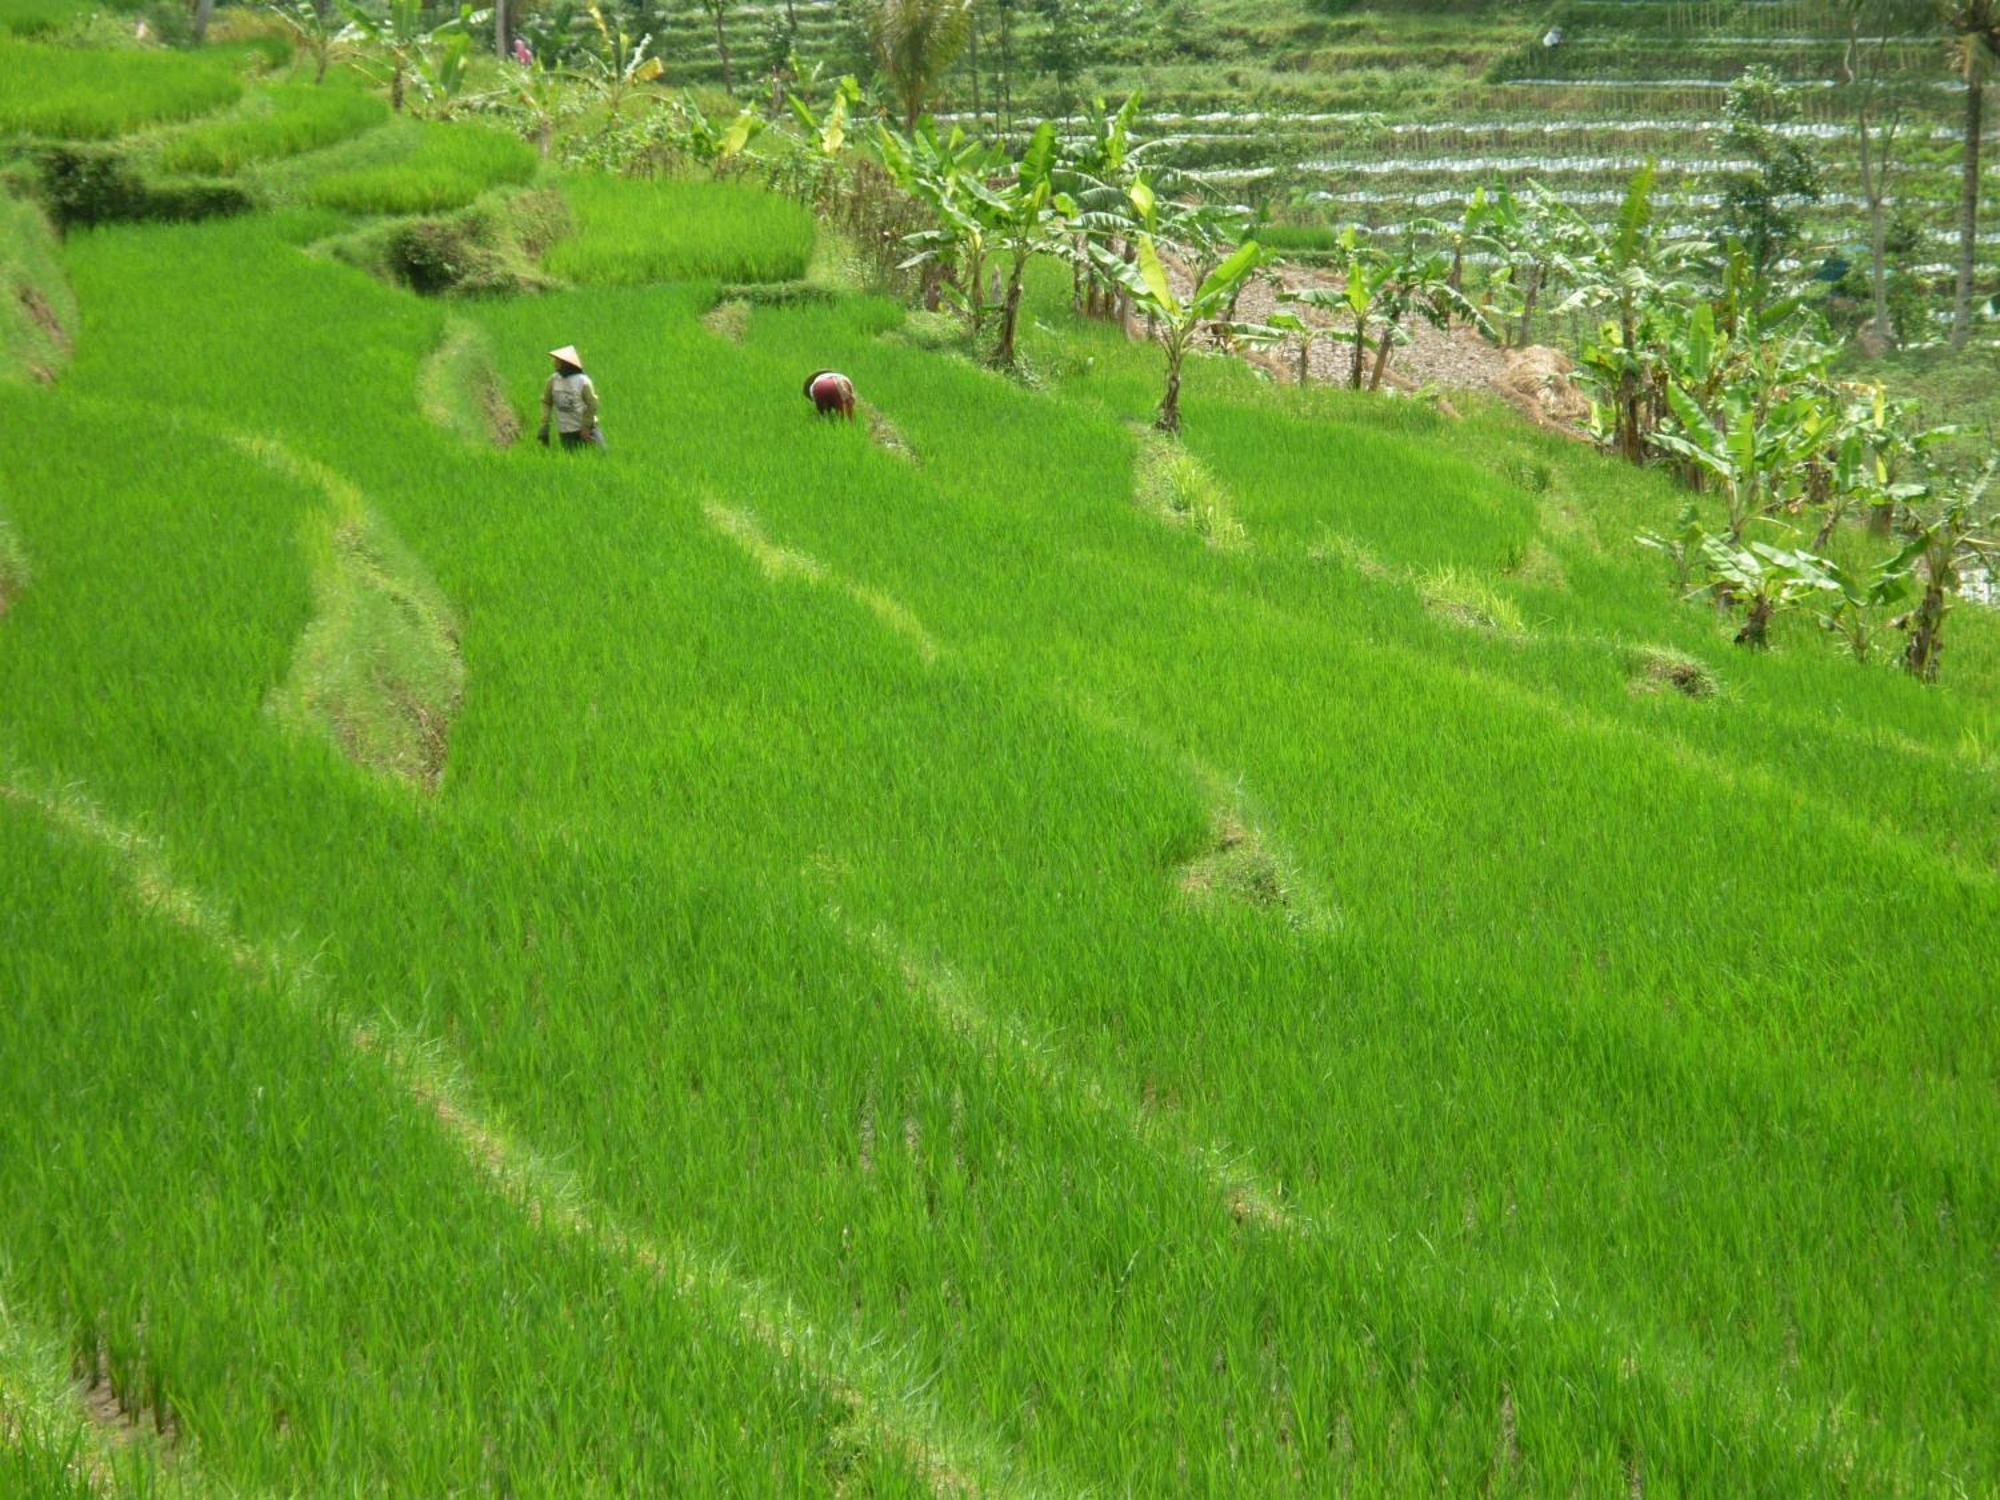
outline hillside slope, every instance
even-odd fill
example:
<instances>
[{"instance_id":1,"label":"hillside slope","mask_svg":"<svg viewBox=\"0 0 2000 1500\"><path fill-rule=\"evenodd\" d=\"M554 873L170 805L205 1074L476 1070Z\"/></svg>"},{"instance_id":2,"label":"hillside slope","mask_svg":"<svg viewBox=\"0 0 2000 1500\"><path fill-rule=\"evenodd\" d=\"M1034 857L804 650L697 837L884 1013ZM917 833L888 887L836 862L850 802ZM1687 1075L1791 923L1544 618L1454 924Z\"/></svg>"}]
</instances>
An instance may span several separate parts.
<instances>
[{"instance_id":1,"label":"hillside slope","mask_svg":"<svg viewBox=\"0 0 2000 1500\"><path fill-rule=\"evenodd\" d=\"M1733 650L1722 618L1676 601L1629 535L1682 497L1494 410L1455 423L1418 404L1273 388L1236 363L1195 362L1186 453L1162 455L1135 427L1157 397L1154 351L1065 320L1061 285L1038 288L1030 389L939 350L925 321L863 295L713 312L716 284L625 285L441 305L308 250L350 222L319 208L76 232L63 251L81 322L60 384L0 383L0 511L27 564L0 642L0 1478L136 1493L1596 1493L1991 1493L2000 1373L2000 1064L1991 937L2000 914L2000 632L1958 618L1943 688L1847 662L1796 619L1768 657ZM357 764L355 736L300 723L286 685L343 606L451 679L418 710L435 776ZM514 414L531 418L548 347L582 347L605 400L607 454L482 445L425 414L438 351L483 347ZM899 440L812 419L799 382L842 368ZM690 190L705 246L763 219ZM407 669L371 654L354 677L393 689Z\"/></svg>"}]
</instances>

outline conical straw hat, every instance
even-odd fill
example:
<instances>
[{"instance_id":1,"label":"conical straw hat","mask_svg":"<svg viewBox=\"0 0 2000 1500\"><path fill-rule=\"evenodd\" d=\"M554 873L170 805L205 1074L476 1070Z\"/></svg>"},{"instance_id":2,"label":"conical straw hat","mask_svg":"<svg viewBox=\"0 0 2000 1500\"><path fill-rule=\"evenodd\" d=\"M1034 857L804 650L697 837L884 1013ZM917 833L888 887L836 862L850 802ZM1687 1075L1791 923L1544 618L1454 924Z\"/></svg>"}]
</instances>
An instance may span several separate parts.
<instances>
[{"instance_id":1,"label":"conical straw hat","mask_svg":"<svg viewBox=\"0 0 2000 1500\"><path fill-rule=\"evenodd\" d=\"M552 357L578 368L582 367L581 357L574 345L566 345L548 352Z\"/></svg>"}]
</instances>

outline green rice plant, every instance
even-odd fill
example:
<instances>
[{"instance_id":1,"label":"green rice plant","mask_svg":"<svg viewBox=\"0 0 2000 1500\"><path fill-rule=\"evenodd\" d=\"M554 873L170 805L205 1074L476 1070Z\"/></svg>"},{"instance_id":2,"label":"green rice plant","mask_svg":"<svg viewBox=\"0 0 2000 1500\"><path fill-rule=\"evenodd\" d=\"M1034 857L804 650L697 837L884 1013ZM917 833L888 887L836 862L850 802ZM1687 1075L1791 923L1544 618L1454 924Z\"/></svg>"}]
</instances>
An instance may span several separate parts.
<instances>
[{"instance_id":1,"label":"green rice plant","mask_svg":"<svg viewBox=\"0 0 2000 1500\"><path fill-rule=\"evenodd\" d=\"M311 203L352 213L417 214L464 206L490 187L528 182L538 165L533 148L508 132L481 126L426 123L416 129L413 148L395 160L378 165L331 172L312 180L306 191Z\"/></svg>"},{"instance_id":2,"label":"green rice plant","mask_svg":"<svg viewBox=\"0 0 2000 1500\"><path fill-rule=\"evenodd\" d=\"M714 281L749 284L795 281L805 276L815 239L812 217L802 206L747 184L577 177L564 186L575 215L576 233L551 251L544 264L551 273L580 285L613 286L675 281Z\"/></svg>"},{"instance_id":3,"label":"green rice plant","mask_svg":"<svg viewBox=\"0 0 2000 1500\"><path fill-rule=\"evenodd\" d=\"M1134 504L1132 432L1159 400L1158 350L1068 318L1065 270L1031 266L1022 333L1038 390L898 338L894 303L835 296L760 303L735 342L705 329L713 285L619 285L438 305L296 247L321 214L74 235L64 253L91 329L61 389L0 388L3 503L35 547L35 597L0 629L0 979L11 1030L0 1086L0 1235L9 1307L134 1413L165 1413L213 1493L1049 1493L1982 1494L1999 1486L2000 1352L1991 1339L2000 1045L1983 1002L2000 902L2000 626L1969 607L1952 615L1952 675L1934 689L1846 663L1820 641L1731 659L1728 713L1631 692L1623 643L1712 654L1715 623L1669 598L1623 539L1672 515L1679 491L1477 405L1458 423L1407 404L1269 386L1236 361L1193 359L1185 447L1257 546L1223 553ZM284 735L267 706L318 614L311 534L333 512L317 463L345 478L452 601L464 675L446 778L419 800ZM613 449L585 456L469 444L429 420L416 376L458 323L477 328L513 406L532 403L552 346L578 344L603 395ZM1438 622L1413 584L1443 574L1492 619L1491 580L1540 544L1565 564L1529 638ZM924 459L909 464L799 399L805 372L839 366ZM289 466L245 454L229 432L283 445Z\"/></svg>"},{"instance_id":4,"label":"green rice plant","mask_svg":"<svg viewBox=\"0 0 2000 1500\"><path fill-rule=\"evenodd\" d=\"M0 194L0 382L25 379L52 382L69 361L78 309L61 262L56 239L45 217L34 204Z\"/></svg>"},{"instance_id":5,"label":"green rice plant","mask_svg":"<svg viewBox=\"0 0 2000 1500\"><path fill-rule=\"evenodd\" d=\"M372 95L345 89L306 85L280 85L259 96L255 104L237 116L191 127L171 135L160 150L159 164L168 171L231 176L249 163L291 156L329 146L377 126L388 118L387 105Z\"/></svg>"},{"instance_id":6,"label":"green rice plant","mask_svg":"<svg viewBox=\"0 0 2000 1500\"><path fill-rule=\"evenodd\" d=\"M0 135L16 133L48 139L102 139L122 135L146 125L187 119L226 107L241 97L242 82L226 69L195 55L162 51L129 51L55 47L0 38Z\"/></svg>"}]
</instances>

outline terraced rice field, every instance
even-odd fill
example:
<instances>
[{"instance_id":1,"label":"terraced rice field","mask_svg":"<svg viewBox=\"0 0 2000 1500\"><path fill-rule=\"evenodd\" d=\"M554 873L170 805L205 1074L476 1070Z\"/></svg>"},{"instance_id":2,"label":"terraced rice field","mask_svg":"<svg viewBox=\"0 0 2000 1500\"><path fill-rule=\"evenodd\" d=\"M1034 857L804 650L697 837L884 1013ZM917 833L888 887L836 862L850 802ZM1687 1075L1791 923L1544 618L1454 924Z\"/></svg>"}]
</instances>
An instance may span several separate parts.
<instances>
[{"instance_id":1,"label":"terraced rice field","mask_svg":"<svg viewBox=\"0 0 2000 1500\"><path fill-rule=\"evenodd\" d=\"M644 236L644 193L572 187L589 288L442 304L312 252L355 222L312 184L419 159L394 126L249 173L278 206L224 222L100 228L10 259L75 299L59 381L0 380L0 1493L59 1494L1746 1494L1995 1492L2000 1380L2000 1064L1991 937L2000 914L2000 628L1956 615L1942 688L1851 664L1795 617L1768 657L1733 650L1726 621L1678 602L1630 538L1683 496L1480 405L1458 423L1416 403L1272 388L1240 364L1195 359L1180 453L1134 431L1158 397L1155 351L1065 318L1066 277L1035 279L1026 387L924 343L899 305L856 293L718 310L719 285L794 273L797 209L686 185ZM577 342L602 390L610 452L570 455L495 441L533 417L547 348ZM798 385L822 365L853 375L875 421L817 423ZM657 257L687 223L698 263Z\"/></svg>"}]
</instances>

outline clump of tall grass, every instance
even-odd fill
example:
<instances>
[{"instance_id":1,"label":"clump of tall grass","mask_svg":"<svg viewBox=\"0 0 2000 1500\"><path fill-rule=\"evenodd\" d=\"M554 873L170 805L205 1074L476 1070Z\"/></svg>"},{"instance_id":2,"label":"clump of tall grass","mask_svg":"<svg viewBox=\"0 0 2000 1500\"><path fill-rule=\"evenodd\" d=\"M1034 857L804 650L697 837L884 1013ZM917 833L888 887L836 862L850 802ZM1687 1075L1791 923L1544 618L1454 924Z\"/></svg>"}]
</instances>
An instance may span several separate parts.
<instances>
[{"instance_id":1,"label":"clump of tall grass","mask_svg":"<svg viewBox=\"0 0 2000 1500\"><path fill-rule=\"evenodd\" d=\"M242 84L232 73L198 56L173 52L59 48L0 38L0 134L15 133L50 139L102 139L124 134L144 125L192 118L232 104L241 96Z\"/></svg>"},{"instance_id":2,"label":"clump of tall grass","mask_svg":"<svg viewBox=\"0 0 2000 1500\"><path fill-rule=\"evenodd\" d=\"M1647 646L1633 649L1627 656L1629 681L1635 692L1647 693L1671 690L1689 698L1704 699L1715 696L1719 688L1717 676L1707 664L1688 654L1671 648Z\"/></svg>"},{"instance_id":3,"label":"clump of tall grass","mask_svg":"<svg viewBox=\"0 0 2000 1500\"><path fill-rule=\"evenodd\" d=\"M355 213L414 214L464 206L492 186L524 183L533 176L539 162L532 147L514 135L484 126L427 124L413 150L398 161L330 173L312 183L307 194L316 205Z\"/></svg>"},{"instance_id":4,"label":"clump of tall grass","mask_svg":"<svg viewBox=\"0 0 2000 1500\"><path fill-rule=\"evenodd\" d=\"M388 105L371 94L323 86L285 85L274 88L250 112L188 128L168 140L160 152L160 164L169 171L229 176L251 163L296 155L338 143L382 123L388 116Z\"/></svg>"},{"instance_id":5,"label":"clump of tall grass","mask_svg":"<svg viewBox=\"0 0 2000 1500\"><path fill-rule=\"evenodd\" d=\"M1467 627L1511 635L1526 634L1526 625L1518 607L1474 571L1446 566L1429 571L1418 580L1418 595L1426 609L1439 618Z\"/></svg>"},{"instance_id":6,"label":"clump of tall grass","mask_svg":"<svg viewBox=\"0 0 2000 1500\"><path fill-rule=\"evenodd\" d=\"M795 202L746 184L627 180L595 177L578 179L565 186L576 217L577 233L552 251L545 264L551 273L581 285L620 285L680 281L759 283L794 281L804 277L814 249L815 231L811 215Z\"/></svg>"},{"instance_id":7,"label":"clump of tall grass","mask_svg":"<svg viewBox=\"0 0 2000 1500\"><path fill-rule=\"evenodd\" d=\"M1233 512L1227 491L1201 461L1174 438L1148 430L1140 434L1134 473L1134 500L1143 508L1176 525L1187 526L1211 546L1227 551L1248 545L1248 532Z\"/></svg>"}]
</instances>

